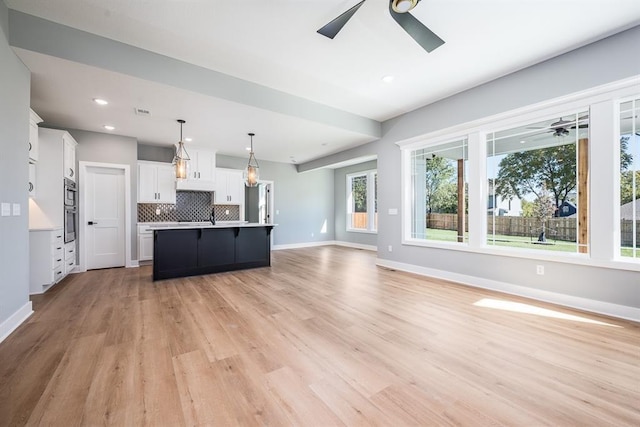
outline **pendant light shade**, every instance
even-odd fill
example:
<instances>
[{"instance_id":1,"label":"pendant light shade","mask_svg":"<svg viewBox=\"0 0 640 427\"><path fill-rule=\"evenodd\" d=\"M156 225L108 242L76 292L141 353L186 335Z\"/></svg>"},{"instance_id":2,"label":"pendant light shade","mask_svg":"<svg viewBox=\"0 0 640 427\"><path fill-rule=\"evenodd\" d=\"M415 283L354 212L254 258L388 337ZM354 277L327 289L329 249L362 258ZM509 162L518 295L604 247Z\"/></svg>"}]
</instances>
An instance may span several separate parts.
<instances>
[{"instance_id":1,"label":"pendant light shade","mask_svg":"<svg viewBox=\"0 0 640 427\"><path fill-rule=\"evenodd\" d=\"M176 152L172 163L175 167L175 173L177 179L186 179L188 175L188 162L190 158L188 154L184 145L182 134L182 128L185 120L180 119L176 121L180 124L180 139L176 148Z\"/></svg>"},{"instance_id":2,"label":"pendant light shade","mask_svg":"<svg viewBox=\"0 0 640 427\"><path fill-rule=\"evenodd\" d=\"M251 139L250 154L248 164L243 174L244 176L245 185L248 187L256 187L258 183L259 177L259 167L253 151L253 139L254 133L248 133Z\"/></svg>"}]
</instances>

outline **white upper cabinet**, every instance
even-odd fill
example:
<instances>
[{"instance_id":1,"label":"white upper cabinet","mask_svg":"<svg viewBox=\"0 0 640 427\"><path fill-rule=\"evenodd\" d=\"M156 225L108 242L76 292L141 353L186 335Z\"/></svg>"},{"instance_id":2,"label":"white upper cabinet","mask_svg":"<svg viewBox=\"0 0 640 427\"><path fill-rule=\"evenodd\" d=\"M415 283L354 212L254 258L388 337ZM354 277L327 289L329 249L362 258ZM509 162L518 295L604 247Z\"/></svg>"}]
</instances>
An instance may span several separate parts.
<instances>
[{"instance_id":1,"label":"white upper cabinet","mask_svg":"<svg viewBox=\"0 0 640 427\"><path fill-rule=\"evenodd\" d=\"M62 136L63 140L63 169L64 177L76 181L77 172L76 169L76 149L77 143L70 134L66 133Z\"/></svg>"},{"instance_id":2,"label":"white upper cabinet","mask_svg":"<svg viewBox=\"0 0 640 427\"><path fill-rule=\"evenodd\" d=\"M39 145L38 123L44 121L32 110L30 110L30 118L29 139L28 143L29 153L29 159L30 163L34 163L38 161Z\"/></svg>"},{"instance_id":3,"label":"white upper cabinet","mask_svg":"<svg viewBox=\"0 0 640 427\"><path fill-rule=\"evenodd\" d=\"M177 190L204 191L215 191L216 152L213 150L200 149L192 147L187 147L187 151L190 158L187 169L187 179L177 180Z\"/></svg>"},{"instance_id":4,"label":"white upper cabinet","mask_svg":"<svg viewBox=\"0 0 640 427\"><path fill-rule=\"evenodd\" d=\"M138 161L138 203L163 203L176 204L176 188L175 171L173 166L167 163Z\"/></svg>"},{"instance_id":5,"label":"white upper cabinet","mask_svg":"<svg viewBox=\"0 0 640 427\"><path fill-rule=\"evenodd\" d=\"M244 205L244 192L245 188L243 178L243 170L225 169L218 168L216 171L216 180L215 203L218 204L225 204Z\"/></svg>"}]
</instances>

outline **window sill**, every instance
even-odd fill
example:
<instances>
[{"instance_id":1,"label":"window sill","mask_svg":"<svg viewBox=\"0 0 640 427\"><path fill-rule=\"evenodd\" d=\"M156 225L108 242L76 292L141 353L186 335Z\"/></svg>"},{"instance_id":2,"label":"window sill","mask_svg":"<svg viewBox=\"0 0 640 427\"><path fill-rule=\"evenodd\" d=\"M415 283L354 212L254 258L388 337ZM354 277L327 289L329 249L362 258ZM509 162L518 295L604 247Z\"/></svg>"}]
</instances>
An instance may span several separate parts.
<instances>
[{"instance_id":1,"label":"window sill","mask_svg":"<svg viewBox=\"0 0 640 427\"><path fill-rule=\"evenodd\" d=\"M467 243L427 241L414 239L402 239L402 245L411 246L467 252L488 255L500 256L561 263L568 264L583 265L587 266L640 272L640 260L616 258L611 260L599 260L590 258L589 254L532 250L522 249L514 250L507 248L484 246L478 248L470 247Z\"/></svg>"},{"instance_id":2,"label":"window sill","mask_svg":"<svg viewBox=\"0 0 640 427\"><path fill-rule=\"evenodd\" d=\"M377 234L377 230L373 230L355 229L347 228L346 231L349 232L361 233L368 234Z\"/></svg>"}]
</instances>

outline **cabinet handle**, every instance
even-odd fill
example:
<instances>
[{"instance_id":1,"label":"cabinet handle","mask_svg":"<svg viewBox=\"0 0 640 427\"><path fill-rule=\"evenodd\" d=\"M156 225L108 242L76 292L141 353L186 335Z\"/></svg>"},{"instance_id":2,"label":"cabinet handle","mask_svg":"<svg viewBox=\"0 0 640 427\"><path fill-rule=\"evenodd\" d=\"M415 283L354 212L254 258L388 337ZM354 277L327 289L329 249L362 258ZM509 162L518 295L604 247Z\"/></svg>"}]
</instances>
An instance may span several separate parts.
<instances>
[{"instance_id":1,"label":"cabinet handle","mask_svg":"<svg viewBox=\"0 0 640 427\"><path fill-rule=\"evenodd\" d=\"M70 168L70 177L73 177L74 176L74 172L73 169Z\"/></svg>"},{"instance_id":2,"label":"cabinet handle","mask_svg":"<svg viewBox=\"0 0 640 427\"><path fill-rule=\"evenodd\" d=\"M29 151L33 150L32 149L32 145L29 141Z\"/></svg>"},{"instance_id":3,"label":"cabinet handle","mask_svg":"<svg viewBox=\"0 0 640 427\"><path fill-rule=\"evenodd\" d=\"M33 184L34 183L29 182L29 192L32 192L34 187Z\"/></svg>"},{"instance_id":4,"label":"cabinet handle","mask_svg":"<svg viewBox=\"0 0 640 427\"><path fill-rule=\"evenodd\" d=\"M59 250L63 248L59 247L56 249Z\"/></svg>"},{"instance_id":5,"label":"cabinet handle","mask_svg":"<svg viewBox=\"0 0 640 427\"><path fill-rule=\"evenodd\" d=\"M57 259L57 262L59 262L63 259Z\"/></svg>"},{"instance_id":6,"label":"cabinet handle","mask_svg":"<svg viewBox=\"0 0 640 427\"><path fill-rule=\"evenodd\" d=\"M62 238L62 235L57 235L59 236L55 236L58 238Z\"/></svg>"},{"instance_id":7,"label":"cabinet handle","mask_svg":"<svg viewBox=\"0 0 640 427\"><path fill-rule=\"evenodd\" d=\"M198 172L198 178L202 177L200 176L200 172Z\"/></svg>"}]
</instances>

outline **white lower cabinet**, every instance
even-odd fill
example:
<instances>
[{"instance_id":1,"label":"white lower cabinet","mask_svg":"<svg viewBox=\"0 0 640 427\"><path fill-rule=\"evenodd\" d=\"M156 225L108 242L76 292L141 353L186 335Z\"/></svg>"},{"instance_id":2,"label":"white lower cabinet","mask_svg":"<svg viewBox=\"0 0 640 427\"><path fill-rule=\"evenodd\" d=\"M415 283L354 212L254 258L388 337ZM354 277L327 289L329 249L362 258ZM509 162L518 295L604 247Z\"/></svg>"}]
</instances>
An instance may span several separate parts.
<instances>
[{"instance_id":1,"label":"white lower cabinet","mask_svg":"<svg viewBox=\"0 0 640 427\"><path fill-rule=\"evenodd\" d=\"M66 276L65 263L65 247L62 228L56 228L47 230L30 230L29 234L30 244L30 294L36 294L43 293Z\"/></svg>"},{"instance_id":2,"label":"white lower cabinet","mask_svg":"<svg viewBox=\"0 0 640 427\"><path fill-rule=\"evenodd\" d=\"M65 274L69 274L75 269L76 263L76 241L70 242L65 244L64 248L65 258Z\"/></svg>"},{"instance_id":3,"label":"white lower cabinet","mask_svg":"<svg viewBox=\"0 0 640 427\"><path fill-rule=\"evenodd\" d=\"M149 229L151 227L148 225L138 225L138 261L148 261L153 259L153 231Z\"/></svg>"}]
</instances>

